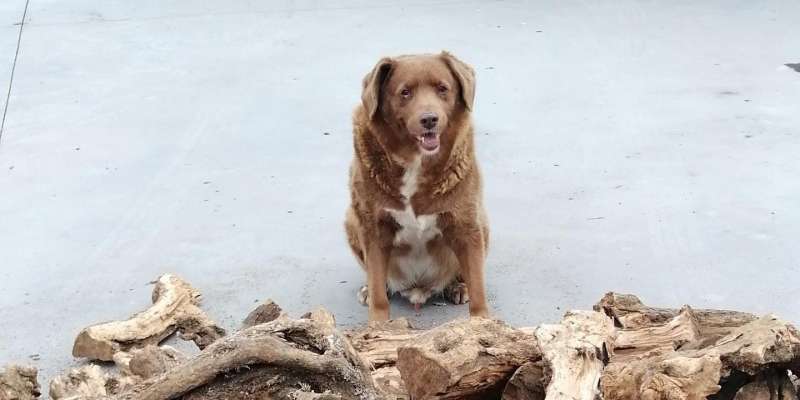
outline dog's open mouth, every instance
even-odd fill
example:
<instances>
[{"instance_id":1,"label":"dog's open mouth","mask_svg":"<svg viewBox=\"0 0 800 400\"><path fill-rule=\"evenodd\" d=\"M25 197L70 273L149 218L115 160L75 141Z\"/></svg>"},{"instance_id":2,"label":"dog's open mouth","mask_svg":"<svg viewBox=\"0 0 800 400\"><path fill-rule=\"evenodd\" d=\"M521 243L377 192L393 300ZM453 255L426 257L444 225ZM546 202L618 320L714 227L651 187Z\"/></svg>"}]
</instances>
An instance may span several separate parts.
<instances>
[{"instance_id":1,"label":"dog's open mouth","mask_svg":"<svg viewBox=\"0 0 800 400\"><path fill-rule=\"evenodd\" d=\"M440 144L439 137L437 133L432 131L428 131L417 137L420 147L424 150L431 152L437 150Z\"/></svg>"}]
</instances>

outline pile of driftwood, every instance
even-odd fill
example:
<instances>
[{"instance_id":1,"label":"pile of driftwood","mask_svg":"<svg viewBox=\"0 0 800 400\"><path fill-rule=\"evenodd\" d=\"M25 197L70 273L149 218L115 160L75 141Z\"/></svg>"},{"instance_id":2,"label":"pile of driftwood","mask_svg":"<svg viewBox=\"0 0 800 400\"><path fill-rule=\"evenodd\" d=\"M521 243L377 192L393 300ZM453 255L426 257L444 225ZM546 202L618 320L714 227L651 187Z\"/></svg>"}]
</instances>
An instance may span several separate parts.
<instances>
[{"instance_id":1,"label":"pile of driftwood","mask_svg":"<svg viewBox=\"0 0 800 400\"><path fill-rule=\"evenodd\" d=\"M796 399L795 374L800 372L800 334L793 326L775 317L728 311L654 308L643 305L636 296L609 293L590 311L569 311L559 323L529 328L513 328L498 320L476 318L451 322L429 330L414 330L404 319L352 331L338 331L333 316L322 308L295 319L288 316L274 303L268 300L249 315L239 331L228 335L199 308L200 293L175 275L163 275L155 284L152 307L127 320L93 325L78 333L72 355L94 361L113 362L114 368L89 362L50 381L49 393L53 400L276 399L419 399L442 398L465 399L675 399ZM0 372L0 399L33 399L40 396L35 369L11 365ZM177 331L182 339L193 340L202 351L190 357L159 343Z\"/></svg>"}]
</instances>

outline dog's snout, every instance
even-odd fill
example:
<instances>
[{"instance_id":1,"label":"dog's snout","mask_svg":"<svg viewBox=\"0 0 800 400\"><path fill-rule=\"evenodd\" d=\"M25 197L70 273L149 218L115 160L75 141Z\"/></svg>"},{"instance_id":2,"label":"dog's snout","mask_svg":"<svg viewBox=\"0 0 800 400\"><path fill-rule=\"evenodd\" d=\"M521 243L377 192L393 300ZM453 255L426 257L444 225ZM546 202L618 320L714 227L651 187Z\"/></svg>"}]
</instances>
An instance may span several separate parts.
<instances>
[{"instance_id":1,"label":"dog's snout","mask_svg":"<svg viewBox=\"0 0 800 400\"><path fill-rule=\"evenodd\" d=\"M433 129L437 124L439 119L437 114L430 112L426 112L420 115L420 124L426 129Z\"/></svg>"}]
</instances>

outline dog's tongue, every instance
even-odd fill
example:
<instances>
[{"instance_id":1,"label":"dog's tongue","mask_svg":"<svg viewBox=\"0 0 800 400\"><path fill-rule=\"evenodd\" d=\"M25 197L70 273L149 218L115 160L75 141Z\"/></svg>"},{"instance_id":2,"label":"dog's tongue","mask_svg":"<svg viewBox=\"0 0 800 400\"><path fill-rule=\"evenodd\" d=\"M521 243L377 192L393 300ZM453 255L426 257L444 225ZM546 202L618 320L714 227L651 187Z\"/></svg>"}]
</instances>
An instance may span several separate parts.
<instances>
[{"instance_id":1,"label":"dog's tongue","mask_svg":"<svg viewBox=\"0 0 800 400\"><path fill-rule=\"evenodd\" d=\"M421 145L425 150L431 151L436 149L439 145L439 137L435 134L426 134L422 136Z\"/></svg>"}]
</instances>

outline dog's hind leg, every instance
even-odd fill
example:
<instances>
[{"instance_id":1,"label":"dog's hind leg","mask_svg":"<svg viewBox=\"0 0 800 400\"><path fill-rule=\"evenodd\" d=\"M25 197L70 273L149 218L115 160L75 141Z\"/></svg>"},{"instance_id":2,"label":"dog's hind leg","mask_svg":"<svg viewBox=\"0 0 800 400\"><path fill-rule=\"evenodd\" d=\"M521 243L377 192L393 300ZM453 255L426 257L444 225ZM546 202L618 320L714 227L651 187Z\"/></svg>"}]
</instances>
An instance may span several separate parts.
<instances>
[{"instance_id":1,"label":"dog's hind leg","mask_svg":"<svg viewBox=\"0 0 800 400\"><path fill-rule=\"evenodd\" d=\"M348 243L355 257L362 268L362 269L366 270L365 257L365 252L359 236L359 231L360 229L359 222L351 206L347 211L345 221L345 230Z\"/></svg>"},{"instance_id":2,"label":"dog's hind leg","mask_svg":"<svg viewBox=\"0 0 800 400\"><path fill-rule=\"evenodd\" d=\"M362 244L359 238L359 222L352 208L348 208L345 220L345 230L348 243L355 257L362 269L366 271L365 254ZM360 304L364 306L368 305L369 294L367 285L363 285L357 292L357 299Z\"/></svg>"},{"instance_id":3,"label":"dog's hind leg","mask_svg":"<svg viewBox=\"0 0 800 400\"><path fill-rule=\"evenodd\" d=\"M442 296L448 301L454 304L466 304L469 300L469 295L465 281L461 275L459 262L456 256L450 248L441 246L435 256L439 267L442 272L440 279L441 284L440 288Z\"/></svg>"}]
</instances>

